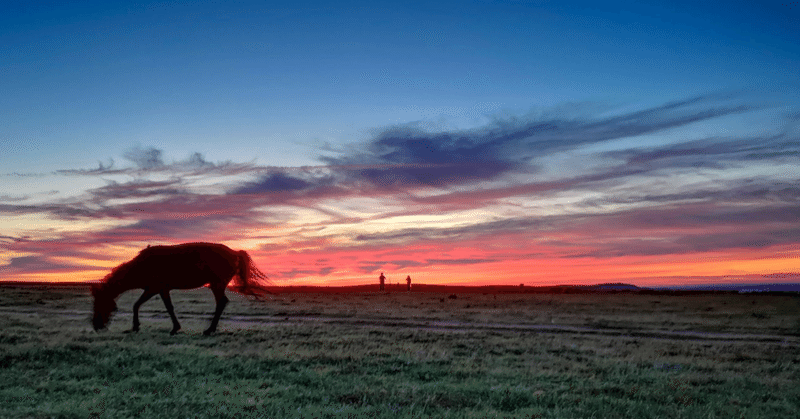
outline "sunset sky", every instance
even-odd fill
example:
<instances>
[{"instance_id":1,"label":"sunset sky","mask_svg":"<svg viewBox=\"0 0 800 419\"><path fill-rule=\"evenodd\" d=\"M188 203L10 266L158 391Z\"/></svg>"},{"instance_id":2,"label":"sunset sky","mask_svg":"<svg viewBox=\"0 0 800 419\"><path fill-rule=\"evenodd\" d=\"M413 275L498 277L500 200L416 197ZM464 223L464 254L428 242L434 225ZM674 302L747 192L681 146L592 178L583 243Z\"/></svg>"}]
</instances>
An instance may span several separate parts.
<instances>
[{"instance_id":1,"label":"sunset sky","mask_svg":"<svg viewBox=\"0 0 800 419\"><path fill-rule=\"evenodd\" d=\"M382 271L393 284L410 275L416 283L545 285L623 282L644 286L737 282L800 282L800 6L796 1L682 3L521 1L396 2L393 7L361 2L27 2L5 5L0 17L0 280L95 281L148 245L201 241L220 242L248 252L277 285L349 285L375 282Z\"/></svg>"}]
</instances>

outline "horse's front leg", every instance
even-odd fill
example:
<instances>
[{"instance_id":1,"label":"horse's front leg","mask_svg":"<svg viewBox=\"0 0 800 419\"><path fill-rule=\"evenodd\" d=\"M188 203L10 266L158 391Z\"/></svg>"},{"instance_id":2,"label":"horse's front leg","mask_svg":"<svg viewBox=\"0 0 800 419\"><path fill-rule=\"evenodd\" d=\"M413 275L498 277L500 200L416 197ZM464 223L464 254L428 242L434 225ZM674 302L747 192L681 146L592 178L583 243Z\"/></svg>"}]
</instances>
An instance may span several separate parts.
<instances>
[{"instance_id":1,"label":"horse's front leg","mask_svg":"<svg viewBox=\"0 0 800 419\"><path fill-rule=\"evenodd\" d=\"M214 287L216 288L212 288L216 302L216 309L210 325L208 329L204 331L204 335L209 335L215 332L218 323L222 313L226 305L229 301L225 294L225 288Z\"/></svg>"},{"instance_id":2,"label":"horse's front leg","mask_svg":"<svg viewBox=\"0 0 800 419\"><path fill-rule=\"evenodd\" d=\"M173 324L173 328L170 333L170 335L175 335L181 328L174 311L174 309L169 292L165 290L160 293L162 299L169 314Z\"/></svg>"},{"instance_id":3,"label":"horse's front leg","mask_svg":"<svg viewBox=\"0 0 800 419\"><path fill-rule=\"evenodd\" d=\"M133 323L131 331L134 332L138 332L140 327L139 316L139 309L142 304L157 294L149 291L146 288L144 292L140 297L134 304L133 309Z\"/></svg>"}]
</instances>

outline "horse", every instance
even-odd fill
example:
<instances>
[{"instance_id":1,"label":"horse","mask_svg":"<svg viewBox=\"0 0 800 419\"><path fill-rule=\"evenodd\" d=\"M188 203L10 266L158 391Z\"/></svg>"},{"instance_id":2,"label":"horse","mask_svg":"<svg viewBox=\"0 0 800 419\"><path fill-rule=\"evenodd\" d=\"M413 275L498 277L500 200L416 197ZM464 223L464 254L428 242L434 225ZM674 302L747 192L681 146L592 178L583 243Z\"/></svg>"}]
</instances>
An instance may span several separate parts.
<instances>
[{"instance_id":1,"label":"horse","mask_svg":"<svg viewBox=\"0 0 800 419\"><path fill-rule=\"evenodd\" d=\"M187 243L170 246L148 246L132 259L117 266L98 283L92 285L91 289L94 300L92 324L96 331L104 329L109 322L112 314L117 308L115 300L123 292L133 289L143 289L143 293L133 306L133 321L132 332L138 332L140 327L139 316L139 307L155 295L160 295L174 326L169 334L174 335L181 329L173 307L169 293L174 289L193 289L205 286L210 287L216 301L216 308L209 328L203 332L205 336L215 332L222 312L229 300L225 295L225 291L234 276L238 277L235 288L238 292L255 296L270 292L264 287L264 283L270 283L266 275L257 268L246 251L236 251L222 244L210 243Z\"/></svg>"}]
</instances>

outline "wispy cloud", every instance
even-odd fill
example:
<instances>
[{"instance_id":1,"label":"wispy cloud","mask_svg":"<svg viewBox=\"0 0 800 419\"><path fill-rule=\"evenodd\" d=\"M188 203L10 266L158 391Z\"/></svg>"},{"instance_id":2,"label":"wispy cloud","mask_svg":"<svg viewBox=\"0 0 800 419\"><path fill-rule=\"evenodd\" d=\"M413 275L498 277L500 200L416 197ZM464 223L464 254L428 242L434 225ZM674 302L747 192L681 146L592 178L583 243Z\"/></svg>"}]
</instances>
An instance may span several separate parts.
<instances>
[{"instance_id":1,"label":"wispy cloud","mask_svg":"<svg viewBox=\"0 0 800 419\"><path fill-rule=\"evenodd\" d=\"M350 180L364 180L378 187L413 186L432 186L441 187L494 179L504 174L515 171L529 172L535 169L534 159L564 150L657 132L715 118L753 110L756 106L732 103L732 98L721 95L707 95L667 104L640 111L602 118L566 118L554 116L536 117L530 120L515 118L499 120L485 127L457 132L427 133L415 127L392 127L381 132L370 142L360 147L363 151L336 157L319 157Z\"/></svg>"},{"instance_id":2,"label":"wispy cloud","mask_svg":"<svg viewBox=\"0 0 800 419\"><path fill-rule=\"evenodd\" d=\"M0 265L0 273L11 275L19 273L32 272L49 272L69 270L79 268L78 266L58 262L50 259L46 256L27 256L13 257L6 265Z\"/></svg>"},{"instance_id":3,"label":"wispy cloud","mask_svg":"<svg viewBox=\"0 0 800 419\"><path fill-rule=\"evenodd\" d=\"M57 170L54 174L63 175L96 176L123 175L141 177L157 174L165 175L194 176L205 175L230 176L268 170L253 163L215 162L207 161L202 153L194 152L185 159L166 163L163 158L163 150L152 147L143 149L138 145L124 152L123 157L134 165L117 167L114 158L109 158L106 163L99 161L98 167L90 169L67 169ZM44 176L47 174L30 174L33 175Z\"/></svg>"}]
</instances>

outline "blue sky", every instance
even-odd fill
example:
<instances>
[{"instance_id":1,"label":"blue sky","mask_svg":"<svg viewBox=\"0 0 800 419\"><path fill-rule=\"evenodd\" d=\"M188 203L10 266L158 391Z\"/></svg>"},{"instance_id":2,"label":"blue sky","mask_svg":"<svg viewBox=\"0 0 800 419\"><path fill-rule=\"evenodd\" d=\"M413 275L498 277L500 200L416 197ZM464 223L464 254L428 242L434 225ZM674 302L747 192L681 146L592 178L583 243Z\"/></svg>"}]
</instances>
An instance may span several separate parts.
<instances>
[{"instance_id":1,"label":"blue sky","mask_svg":"<svg viewBox=\"0 0 800 419\"><path fill-rule=\"evenodd\" d=\"M587 201L610 201L624 189L648 198L666 184L684 194L711 193L701 182L730 182L730 188L781 190L795 186L800 93L800 6L795 2L658 3L586 2L403 2L388 6L341 2L198 2L23 2L9 6L0 18L0 215L6 276L101 269L104 264L79 263L61 249L75 243L81 226L94 233L111 230L122 260L149 235L155 243L200 240L236 242L267 257L275 246L299 252L280 232L306 214L323 233L315 237L327 250L380 231L425 244L456 224L439 222L471 218L451 207L419 207L420 199L537 184L533 188L474 209L474 224L490 229L503 220L519 220L518 208L539 208L542 217L585 214ZM242 237L212 235L212 229L175 233L160 211L128 213L121 204L159 202L164 209L177 197L190 203L216 194L259 197L227 212L226 219L202 218L207 223L256 223L276 230ZM325 282L335 268L287 270L286 278ZM403 217L427 215L424 232L407 230ZM491 257L451 258L480 271ZM340 277L352 278L383 266L378 259ZM562 182L558 197L540 194L542 182ZM401 266L434 269L434 264L413 261ZM123 226L138 226L141 235L125 236ZM303 195L304 202L286 200L285 194ZM767 273L756 268L740 270L743 275ZM611 251L600 245L613 254L624 257L626 245ZM746 151L760 144L758 160ZM640 210L655 204L642 197ZM317 265L323 257L303 255ZM623 210L619 206L602 210L609 214ZM33 246L46 241L57 248ZM633 167L646 160L651 167Z\"/></svg>"}]
</instances>

